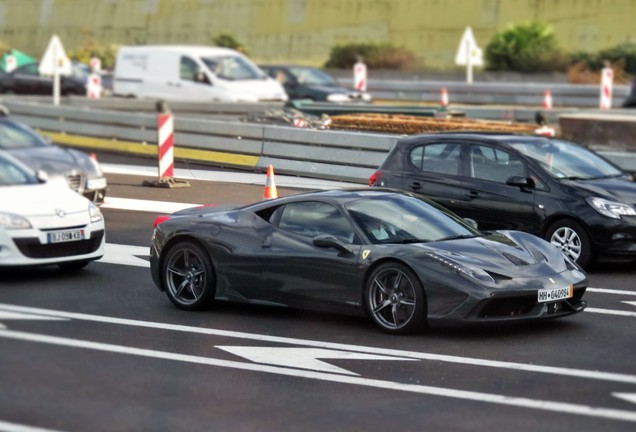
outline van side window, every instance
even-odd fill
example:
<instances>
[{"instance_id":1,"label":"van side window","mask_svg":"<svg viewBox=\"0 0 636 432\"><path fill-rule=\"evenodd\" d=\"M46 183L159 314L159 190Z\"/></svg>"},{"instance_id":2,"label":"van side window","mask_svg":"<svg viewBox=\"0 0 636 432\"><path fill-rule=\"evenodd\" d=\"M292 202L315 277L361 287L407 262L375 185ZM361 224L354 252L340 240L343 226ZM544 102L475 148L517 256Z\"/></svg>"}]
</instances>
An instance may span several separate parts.
<instances>
[{"instance_id":1,"label":"van side window","mask_svg":"<svg viewBox=\"0 0 636 432\"><path fill-rule=\"evenodd\" d=\"M409 156L412 164L422 171L429 172L453 175L458 175L461 150L461 145L453 143L446 144L431 144L423 146L419 146L412 149Z\"/></svg>"},{"instance_id":2,"label":"van side window","mask_svg":"<svg viewBox=\"0 0 636 432\"><path fill-rule=\"evenodd\" d=\"M197 81L197 75L199 71L199 67L196 62L192 59L188 57L182 56L180 62L180 78L184 80L193 81Z\"/></svg>"},{"instance_id":3,"label":"van side window","mask_svg":"<svg viewBox=\"0 0 636 432\"><path fill-rule=\"evenodd\" d=\"M502 150L487 146L479 145L472 145L470 155L470 176L474 178L504 183L512 176L526 176L525 164L515 155Z\"/></svg>"}]
</instances>

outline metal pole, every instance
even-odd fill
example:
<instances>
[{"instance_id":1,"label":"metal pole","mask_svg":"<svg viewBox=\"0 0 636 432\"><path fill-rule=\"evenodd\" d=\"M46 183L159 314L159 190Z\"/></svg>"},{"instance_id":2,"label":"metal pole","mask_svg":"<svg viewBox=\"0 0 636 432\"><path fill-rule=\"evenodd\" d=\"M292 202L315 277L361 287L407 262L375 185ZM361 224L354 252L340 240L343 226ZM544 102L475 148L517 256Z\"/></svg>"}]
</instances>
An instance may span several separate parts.
<instances>
[{"instance_id":1,"label":"metal pole","mask_svg":"<svg viewBox=\"0 0 636 432\"><path fill-rule=\"evenodd\" d=\"M53 105L58 106L60 102L60 81L57 47L54 43L53 50L53 63L54 67L53 82Z\"/></svg>"}]
</instances>

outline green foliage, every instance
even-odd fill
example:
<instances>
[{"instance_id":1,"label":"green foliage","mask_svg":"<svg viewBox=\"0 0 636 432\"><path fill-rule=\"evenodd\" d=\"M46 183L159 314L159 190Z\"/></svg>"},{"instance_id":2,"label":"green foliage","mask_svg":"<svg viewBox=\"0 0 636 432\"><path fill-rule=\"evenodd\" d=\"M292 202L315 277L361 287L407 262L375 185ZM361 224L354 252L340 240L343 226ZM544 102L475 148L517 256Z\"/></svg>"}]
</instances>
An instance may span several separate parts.
<instances>
[{"instance_id":1,"label":"green foliage","mask_svg":"<svg viewBox=\"0 0 636 432\"><path fill-rule=\"evenodd\" d=\"M552 28L545 24L538 22L530 22L523 24L509 26L506 30L496 33L486 47L486 69L496 71L538 72L564 70L566 64L566 60L559 50Z\"/></svg>"},{"instance_id":2,"label":"green foliage","mask_svg":"<svg viewBox=\"0 0 636 432\"><path fill-rule=\"evenodd\" d=\"M387 44L361 43L353 43L333 47L328 60L325 64L325 68L351 68L361 57L369 69L389 69L396 70L407 69L415 64L415 56L410 51Z\"/></svg>"},{"instance_id":3,"label":"green foliage","mask_svg":"<svg viewBox=\"0 0 636 432\"><path fill-rule=\"evenodd\" d=\"M249 51L248 47L241 42L236 39L233 35L226 33L222 33L210 39L215 46L228 48L233 49L242 53L249 56Z\"/></svg>"},{"instance_id":4,"label":"green foliage","mask_svg":"<svg viewBox=\"0 0 636 432\"><path fill-rule=\"evenodd\" d=\"M119 46L115 44L102 45L97 43L94 38L92 30L88 28L83 28L81 32L82 44L79 48L73 50L69 50L67 54L71 60L79 61L85 64L89 64L90 59L94 56L96 56L101 60L102 68L109 70L115 68L114 67Z\"/></svg>"},{"instance_id":5,"label":"green foliage","mask_svg":"<svg viewBox=\"0 0 636 432\"><path fill-rule=\"evenodd\" d=\"M619 64L623 67L625 72L632 75L636 75L636 43L623 43L595 53L580 52L576 53L571 56L571 64L576 64L581 62L590 70L597 71L601 70L604 66L605 61L608 61L612 64Z\"/></svg>"}]
</instances>

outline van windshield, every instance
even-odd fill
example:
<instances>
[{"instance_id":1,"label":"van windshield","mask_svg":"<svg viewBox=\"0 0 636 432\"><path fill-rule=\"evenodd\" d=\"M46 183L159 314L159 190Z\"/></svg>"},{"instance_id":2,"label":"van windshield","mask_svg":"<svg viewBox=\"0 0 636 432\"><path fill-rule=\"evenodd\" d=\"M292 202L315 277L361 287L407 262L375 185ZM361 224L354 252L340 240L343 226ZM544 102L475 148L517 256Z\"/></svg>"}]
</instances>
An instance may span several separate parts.
<instances>
[{"instance_id":1,"label":"van windshield","mask_svg":"<svg viewBox=\"0 0 636 432\"><path fill-rule=\"evenodd\" d=\"M203 57L201 59L205 64L217 77L228 80L239 80L262 79L266 77L264 73L254 65L242 57L236 56L220 56L218 57Z\"/></svg>"}]
</instances>

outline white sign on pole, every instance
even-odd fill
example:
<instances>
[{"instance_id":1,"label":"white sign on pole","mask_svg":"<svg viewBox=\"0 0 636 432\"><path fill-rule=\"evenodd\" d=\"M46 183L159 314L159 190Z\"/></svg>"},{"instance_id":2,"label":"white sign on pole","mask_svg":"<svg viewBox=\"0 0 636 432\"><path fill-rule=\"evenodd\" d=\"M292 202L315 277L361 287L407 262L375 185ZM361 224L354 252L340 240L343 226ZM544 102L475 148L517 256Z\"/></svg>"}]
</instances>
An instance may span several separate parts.
<instances>
[{"instance_id":1,"label":"white sign on pole","mask_svg":"<svg viewBox=\"0 0 636 432\"><path fill-rule=\"evenodd\" d=\"M59 105L60 89L60 75L70 75L72 72L72 67L70 59L66 55L64 48L58 36L53 34L39 66L39 71L41 75L53 76L54 81L53 92L54 105Z\"/></svg>"},{"instance_id":2,"label":"white sign on pole","mask_svg":"<svg viewBox=\"0 0 636 432\"><path fill-rule=\"evenodd\" d=\"M477 44L472 31L471 27L467 27L462 37L456 54L455 61L457 65L467 65L467 83L473 83L473 66L483 66L483 53L481 49Z\"/></svg>"}]
</instances>

